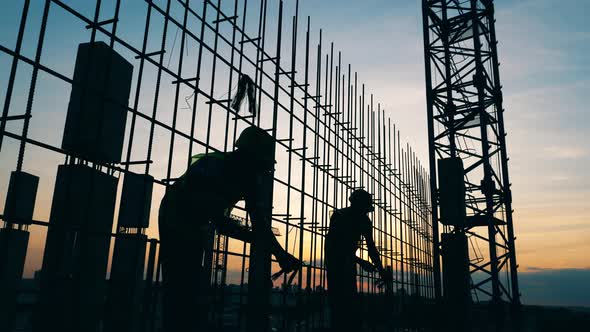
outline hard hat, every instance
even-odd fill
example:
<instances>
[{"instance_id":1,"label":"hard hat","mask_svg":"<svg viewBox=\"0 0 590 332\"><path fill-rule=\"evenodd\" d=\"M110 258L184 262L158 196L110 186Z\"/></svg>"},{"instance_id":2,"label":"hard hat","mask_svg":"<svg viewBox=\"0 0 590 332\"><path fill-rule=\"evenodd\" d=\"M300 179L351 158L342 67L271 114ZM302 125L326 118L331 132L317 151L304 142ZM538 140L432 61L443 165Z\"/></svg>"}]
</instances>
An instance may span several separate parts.
<instances>
[{"instance_id":1,"label":"hard hat","mask_svg":"<svg viewBox=\"0 0 590 332\"><path fill-rule=\"evenodd\" d=\"M350 201L351 205L360 207L365 206L369 211L373 211L374 209L373 204L372 195L366 191L362 189L357 189L352 192L349 198L349 203Z\"/></svg>"},{"instance_id":2,"label":"hard hat","mask_svg":"<svg viewBox=\"0 0 590 332\"><path fill-rule=\"evenodd\" d=\"M258 160L271 163L274 163L275 143L274 139L267 131L255 126L250 126L242 131L235 144L236 148L239 150L247 153Z\"/></svg>"}]
</instances>

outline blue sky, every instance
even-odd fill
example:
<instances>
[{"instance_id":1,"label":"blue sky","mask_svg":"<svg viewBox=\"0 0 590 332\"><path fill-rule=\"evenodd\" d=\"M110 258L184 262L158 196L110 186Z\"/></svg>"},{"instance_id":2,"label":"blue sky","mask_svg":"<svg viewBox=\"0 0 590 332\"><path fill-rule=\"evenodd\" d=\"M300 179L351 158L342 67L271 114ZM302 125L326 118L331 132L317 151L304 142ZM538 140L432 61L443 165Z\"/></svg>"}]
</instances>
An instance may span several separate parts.
<instances>
[{"instance_id":1,"label":"blue sky","mask_svg":"<svg viewBox=\"0 0 590 332\"><path fill-rule=\"evenodd\" d=\"M590 261L585 254L590 251L590 205L586 199L590 194L590 181L586 170L590 168L589 115L585 99L589 94L589 78L590 27L586 21L590 8L590 0L496 0L496 14L502 82L504 89L511 180L513 184L518 261L522 270L523 296L528 303L590 305L590 291L574 292L572 280L590 279ZM359 79L365 82L402 130L402 135L413 146L423 162L427 162L427 147L422 34L420 1L367 0L363 1L319 0L300 0L300 14L311 16L313 33L323 27L324 40L334 41L336 49L342 50L344 63L353 65L352 69L359 72ZM54 22L44 57L64 72L72 72L70 54L60 54L59 49L88 39L87 31L52 16ZM3 1L0 5L0 44L12 47L18 20L14 8L20 8L22 1ZM37 98L49 110L60 101L53 97L68 92L65 85L55 85L50 92ZM38 31L33 24L25 38L24 53L32 57ZM3 99L9 58L0 53L0 85ZM59 145L60 138L57 132L38 127L37 129ZM41 1L32 0L31 17L40 17ZM123 31L132 39L142 35L140 24L137 29L130 28ZM64 2L75 4L90 16L93 9L72 0ZM545 290L556 286L565 287L563 292L550 295ZM27 95L15 95L13 103L23 106ZM0 166L3 172L14 167L11 162ZM28 81L16 82L25 92ZM55 115L47 111L45 126ZM294 1L286 1L286 8L292 8ZM31 70L22 66L23 74ZM52 168L46 175L53 176ZM7 161L0 155L0 162Z\"/></svg>"}]
</instances>

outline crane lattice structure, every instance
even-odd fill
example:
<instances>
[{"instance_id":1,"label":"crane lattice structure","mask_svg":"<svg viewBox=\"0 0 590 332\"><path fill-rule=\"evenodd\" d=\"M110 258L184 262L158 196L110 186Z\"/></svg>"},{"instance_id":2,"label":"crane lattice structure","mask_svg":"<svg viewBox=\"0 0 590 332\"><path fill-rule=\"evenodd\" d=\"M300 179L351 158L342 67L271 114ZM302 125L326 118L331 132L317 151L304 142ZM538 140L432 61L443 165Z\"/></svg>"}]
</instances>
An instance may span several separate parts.
<instances>
[{"instance_id":1,"label":"crane lattice structure","mask_svg":"<svg viewBox=\"0 0 590 332\"><path fill-rule=\"evenodd\" d=\"M520 300L515 249L510 186L503 114L503 106L496 38L493 0L422 0L423 14L430 166L433 209L434 233L439 235L438 220L443 226L443 232L451 234L464 233L469 239L469 251L474 253L478 242L487 244L488 252L483 259L472 259L468 262L471 279L471 292L479 298L489 299L494 303L508 302L518 305ZM440 160L455 158L463 164L464 184L463 192L465 212L463 221L445 222L441 216L441 187ZM439 261L435 260L437 297L441 298L440 268ZM438 237L435 241L436 256L441 255ZM439 171L439 182L437 186L437 171Z\"/></svg>"}]
</instances>

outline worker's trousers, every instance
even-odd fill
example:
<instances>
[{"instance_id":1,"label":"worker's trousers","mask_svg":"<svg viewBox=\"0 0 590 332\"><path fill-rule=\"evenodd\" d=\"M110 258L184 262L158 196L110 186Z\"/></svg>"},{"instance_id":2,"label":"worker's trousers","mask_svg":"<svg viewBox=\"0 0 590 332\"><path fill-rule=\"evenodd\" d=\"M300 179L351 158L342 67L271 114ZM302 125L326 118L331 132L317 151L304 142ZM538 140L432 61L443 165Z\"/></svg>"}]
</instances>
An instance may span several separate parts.
<instances>
[{"instance_id":1,"label":"worker's trousers","mask_svg":"<svg viewBox=\"0 0 590 332\"><path fill-rule=\"evenodd\" d=\"M214 233L212 227L208 227L208 220L202 220L205 216L185 215L175 206L163 200L160 210L159 221L159 228L161 244L160 251L160 260L162 265L163 281L163 318L164 332L184 332L209 331L210 285L211 265ZM191 218L185 221L187 227L178 227L179 221L172 218Z\"/></svg>"},{"instance_id":2,"label":"worker's trousers","mask_svg":"<svg viewBox=\"0 0 590 332\"><path fill-rule=\"evenodd\" d=\"M360 331L362 319L356 282L356 266L354 262L350 262L350 259L340 257L336 254L331 256L327 266L328 296L332 331Z\"/></svg>"}]
</instances>

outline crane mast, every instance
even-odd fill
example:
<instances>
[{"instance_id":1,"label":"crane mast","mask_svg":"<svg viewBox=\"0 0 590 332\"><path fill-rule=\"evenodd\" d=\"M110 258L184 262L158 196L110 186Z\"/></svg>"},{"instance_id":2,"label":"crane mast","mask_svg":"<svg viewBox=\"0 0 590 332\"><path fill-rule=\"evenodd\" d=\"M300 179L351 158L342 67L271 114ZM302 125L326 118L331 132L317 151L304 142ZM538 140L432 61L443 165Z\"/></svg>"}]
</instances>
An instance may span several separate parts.
<instances>
[{"instance_id":1,"label":"crane mast","mask_svg":"<svg viewBox=\"0 0 590 332\"><path fill-rule=\"evenodd\" d=\"M489 301L496 309L507 303L519 308L520 296L518 284L511 190L509 178L502 90L500 81L494 13L494 2L490 0L422 0L430 168L435 260L435 292L438 299L464 306L476 301Z\"/></svg>"}]
</instances>

